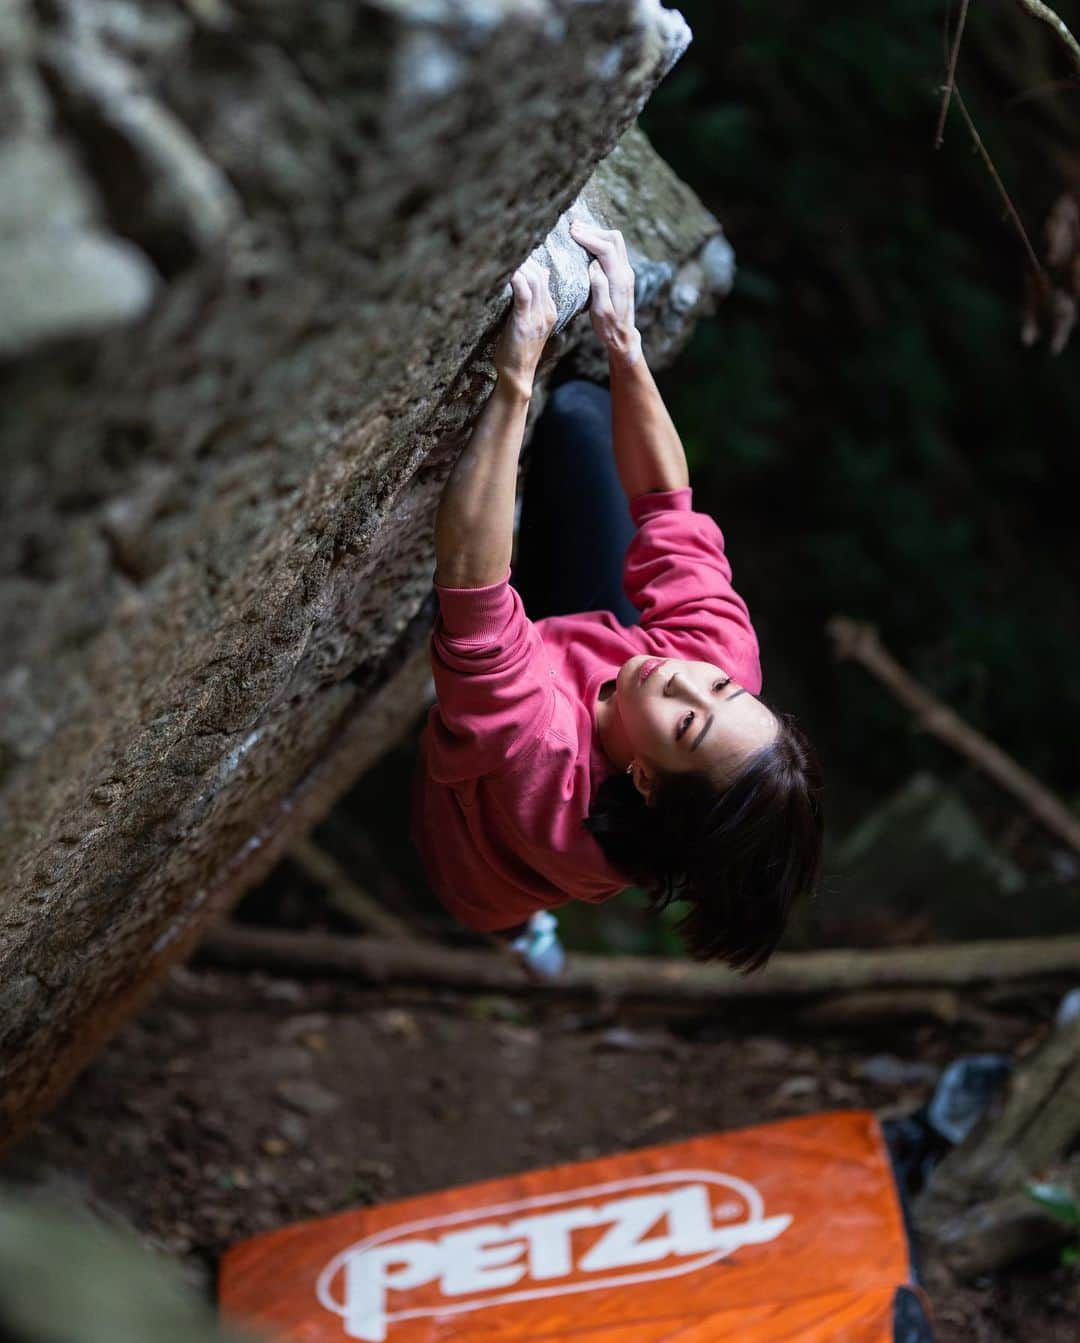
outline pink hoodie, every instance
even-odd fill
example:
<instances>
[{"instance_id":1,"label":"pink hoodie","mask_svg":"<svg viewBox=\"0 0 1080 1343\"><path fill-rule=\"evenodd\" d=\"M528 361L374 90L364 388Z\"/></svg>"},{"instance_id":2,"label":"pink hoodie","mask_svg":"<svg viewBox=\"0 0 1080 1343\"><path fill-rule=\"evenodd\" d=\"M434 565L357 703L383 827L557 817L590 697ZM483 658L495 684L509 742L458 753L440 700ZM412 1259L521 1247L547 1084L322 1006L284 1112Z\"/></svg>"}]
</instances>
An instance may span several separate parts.
<instances>
[{"instance_id":1,"label":"pink hoodie","mask_svg":"<svg viewBox=\"0 0 1080 1343\"><path fill-rule=\"evenodd\" d=\"M718 663L753 694L761 690L757 640L745 604L734 590L720 530L712 517L691 510L691 487L643 494L629 502L636 529L624 560L624 591L643 616L639 625L626 628L605 610L530 621L510 580L470 590L435 586L441 607L429 642L437 699L425 723L413 791L412 834L433 887L446 907L464 924L481 932L511 927L538 910L576 899L600 902L630 884L610 864L583 824L597 789L613 768L600 746L596 721L597 691L629 657L641 653Z\"/></svg>"}]
</instances>

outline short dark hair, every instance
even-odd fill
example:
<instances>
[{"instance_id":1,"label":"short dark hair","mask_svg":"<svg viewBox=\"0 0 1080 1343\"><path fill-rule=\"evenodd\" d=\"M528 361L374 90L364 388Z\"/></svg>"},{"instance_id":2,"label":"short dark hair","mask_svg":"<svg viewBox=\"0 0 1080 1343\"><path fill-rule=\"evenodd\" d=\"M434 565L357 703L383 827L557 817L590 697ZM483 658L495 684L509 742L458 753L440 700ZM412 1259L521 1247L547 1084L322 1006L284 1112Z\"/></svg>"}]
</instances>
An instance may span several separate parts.
<instances>
[{"instance_id":1,"label":"short dark hair","mask_svg":"<svg viewBox=\"0 0 1080 1343\"><path fill-rule=\"evenodd\" d=\"M720 959L745 973L763 967L776 948L795 902L813 892L820 869L823 835L821 770L814 750L791 716L774 713L779 728L772 742L752 755L732 781L721 788L703 772L661 774L652 805L647 805L629 776L617 771L602 782L585 823L612 865L646 891L655 910L682 899L690 906L677 928L689 953L697 960Z\"/></svg>"}]
</instances>

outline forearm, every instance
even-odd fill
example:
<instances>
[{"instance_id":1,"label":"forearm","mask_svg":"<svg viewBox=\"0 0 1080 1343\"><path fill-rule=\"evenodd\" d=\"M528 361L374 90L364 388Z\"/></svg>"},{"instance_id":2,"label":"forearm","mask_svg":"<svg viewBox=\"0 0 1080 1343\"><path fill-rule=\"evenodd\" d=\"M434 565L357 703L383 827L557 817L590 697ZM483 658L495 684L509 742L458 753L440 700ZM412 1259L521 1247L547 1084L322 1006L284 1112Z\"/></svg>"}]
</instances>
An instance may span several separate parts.
<instances>
[{"instance_id":1,"label":"forearm","mask_svg":"<svg viewBox=\"0 0 1080 1343\"><path fill-rule=\"evenodd\" d=\"M517 471L530 397L522 383L500 376L477 420L469 440L446 481L436 515L435 534L436 564L435 581L444 586L462 588L488 586L504 578L510 566Z\"/></svg>"},{"instance_id":2,"label":"forearm","mask_svg":"<svg viewBox=\"0 0 1080 1343\"><path fill-rule=\"evenodd\" d=\"M631 499L650 491L665 491L689 485L689 472L682 443L643 355L639 354L632 363L621 353L611 350L609 354L610 389L612 404L612 428L615 463L626 497Z\"/></svg>"}]
</instances>

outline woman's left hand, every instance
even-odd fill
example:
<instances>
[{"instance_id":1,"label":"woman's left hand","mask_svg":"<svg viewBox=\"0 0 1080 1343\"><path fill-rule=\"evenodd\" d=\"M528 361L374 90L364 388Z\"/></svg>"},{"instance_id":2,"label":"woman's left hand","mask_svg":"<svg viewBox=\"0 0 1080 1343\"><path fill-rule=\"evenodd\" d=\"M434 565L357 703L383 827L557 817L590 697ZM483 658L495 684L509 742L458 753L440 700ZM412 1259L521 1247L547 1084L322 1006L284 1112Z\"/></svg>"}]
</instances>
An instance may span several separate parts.
<instances>
[{"instance_id":1,"label":"woman's left hand","mask_svg":"<svg viewBox=\"0 0 1080 1343\"><path fill-rule=\"evenodd\" d=\"M495 367L500 376L516 383L527 395L531 395L533 380L544 347L557 318L557 309L549 288L549 270L530 257L512 274L513 305L498 339L494 354Z\"/></svg>"}]
</instances>

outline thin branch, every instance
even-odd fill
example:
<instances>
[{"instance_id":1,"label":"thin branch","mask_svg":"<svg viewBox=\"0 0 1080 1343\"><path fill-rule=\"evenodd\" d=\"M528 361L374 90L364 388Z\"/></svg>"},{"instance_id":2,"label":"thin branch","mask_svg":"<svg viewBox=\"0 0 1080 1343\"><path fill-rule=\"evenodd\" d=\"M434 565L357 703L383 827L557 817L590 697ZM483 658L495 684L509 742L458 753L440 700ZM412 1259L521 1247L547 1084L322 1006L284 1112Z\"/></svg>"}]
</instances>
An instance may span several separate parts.
<instances>
[{"instance_id":1,"label":"thin branch","mask_svg":"<svg viewBox=\"0 0 1080 1343\"><path fill-rule=\"evenodd\" d=\"M408 939L417 936L405 922L382 906L356 883L339 863L310 839L306 838L294 842L285 855L312 880L323 888L331 905L362 928L386 937Z\"/></svg>"},{"instance_id":2,"label":"thin branch","mask_svg":"<svg viewBox=\"0 0 1080 1343\"><path fill-rule=\"evenodd\" d=\"M970 0L962 0L962 5L954 38L951 48L935 140L934 148L939 150L943 142L944 128L950 103L955 85L955 76L960 45L965 27Z\"/></svg>"},{"instance_id":3,"label":"thin branch","mask_svg":"<svg viewBox=\"0 0 1080 1343\"><path fill-rule=\"evenodd\" d=\"M1022 221L968 111L958 87L955 87L955 95L957 104L972 136L974 143L1001 195L1007 211L1017 230L1025 248L1034 273L1044 293L1050 290L1050 282L1034 250Z\"/></svg>"},{"instance_id":4,"label":"thin branch","mask_svg":"<svg viewBox=\"0 0 1080 1343\"><path fill-rule=\"evenodd\" d=\"M1056 34L1069 51L1080 72L1080 45L1067 26L1057 13L1041 0L1018 0L1018 3L1034 17L1047 24Z\"/></svg>"},{"instance_id":5,"label":"thin branch","mask_svg":"<svg viewBox=\"0 0 1080 1343\"><path fill-rule=\"evenodd\" d=\"M896 697L915 714L918 725L933 734L978 766L1004 789L1018 799L1048 829L1080 853L1080 820L1058 797L990 740L970 726L910 676L881 644L875 631L871 626L838 616L828 622L828 630L833 639L837 657L855 659L874 674Z\"/></svg>"}]
</instances>

